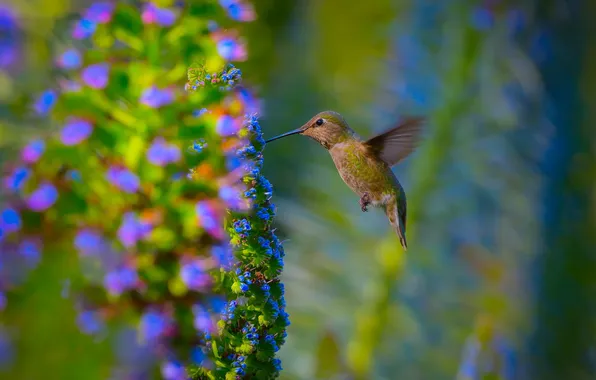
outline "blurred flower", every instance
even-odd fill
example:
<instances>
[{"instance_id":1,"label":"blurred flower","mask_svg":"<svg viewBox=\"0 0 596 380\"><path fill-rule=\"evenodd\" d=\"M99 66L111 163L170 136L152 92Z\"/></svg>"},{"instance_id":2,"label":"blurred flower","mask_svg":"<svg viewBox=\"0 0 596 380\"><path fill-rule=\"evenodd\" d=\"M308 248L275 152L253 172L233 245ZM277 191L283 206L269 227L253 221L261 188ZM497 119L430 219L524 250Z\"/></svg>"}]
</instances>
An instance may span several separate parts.
<instances>
[{"instance_id":1,"label":"blurred flower","mask_svg":"<svg viewBox=\"0 0 596 380\"><path fill-rule=\"evenodd\" d=\"M65 93L73 92L77 92L81 90L82 86L80 83L73 80L66 79L64 78L60 78L59 81L60 89Z\"/></svg>"},{"instance_id":2,"label":"blurred flower","mask_svg":"<svg viewBox=\"0 0 596 380\"><path fill-rule=\"evenodd\" d=\"M94 34L97 27L96 23L90 20L85 19L81 19L76 22L72 32L72 37L79 40L87 38Z\"/></svg>"},{"instance_id":3,"label":"blurred flower","mask_svg":"<svg viewBox=\"0 0 596 380\"><path fill-rule=\"evenodd\" d=\"M84 14L84 19L90 20L99 24L104 24L110 22L111 20L115 5L114 3L110 2L95 2L89 7Z\"/></svg>"},{"instance_id":4,"label":"blurred flower","mask_svg":"<svg viewBox=\"0 0 596 380\"><path fill-rule=\"evenodd\" d=\"M241 123L236 119L226 114L222 114L217 120L216 126L216 130L218 134L225 137L230 136L235 134L239 131L241 127Z\"/></svg>"},{"instance_id":5,"label":"blurred flower","mask_svg":"<svg viewBox=\"0 0 596 380\"><path fill-rule=\"evenodd\" d=\"M221 6L225 8L229 16L233 19L239 21L254 21L256 17L252 4L243 1L237 0L220 0Z\"/></svg>"},{"instance_id":6,"label":"blurred flower","mask_svg":"<svg viewBox=\"0 0 596 380\"><path fill-rule=\"evenodd\" d=\"M18 36L19 31L15 16L12 10L5 5L0 5L0 68L5 68L10 66L17 62L20 46Z\"/></svg>"},{"instance_id":7,"label":"blurred flower","mask_svg":"<svg viewBox=\"0 0 596 380\"><path fill-rule=\"evenodd\" d=\"M70 118L66 123L61 132L61 140L63 144L69 146L76 145L86 140L90 136L93 131L93 125L88 121L83 119L75 118Z\"/></svg>"},{"instance_id":8,"label":"blurred flower","mask_svg":"<svg viewBox=\"0 0 596 380\"><path fill-rule=\"evenodd\" d=\"M486 30L492 27L494 20L494 16L491 10L483 6L478 6L473 9L472 14L472 24L476 29L481 30Z\"/></svg>"},{"instance_id":9,"label":"blurred flower","mask_svg":"<svg viewBox=\"0 0 596 380\"><path fill-rule=\"evenodd\" d=\"M21 159L26 163L33 163L37 162L44 152L45 150L45 141L37 139L39 140L34 140L27 144L23 149L21 153Z\"/></svg>"},{"instance_id":10,"label":"blurred flower","mask_svg":"<svg viewBox=\"0 0 596 380\"><path fill-rule=\"evenodd\" d=\"M137 175L128 170L129 169L113 166L108 169L107 176L108 181L123 191L129 193L134 193L139 189L140 185L140 181Z\"/></svg>"},{"instance_id":11,"label":"blurred flower","mask_svg":"<svg viewBox=\"0 0 596 380\"><path fill-rule=\"evenodd\" d=\"M60 55L57 62L58 66L62 68L67 70L71 70L76 69L80 67L82 62L82 58L79 52L75 49L69 49Z\"/></svg>"},{"instance_id":12,"label":"blurred flower","mask_svg":"<svg viewBox=\"0 0 596 380\"><path fill-rule=\"evenodd\" d=\"M246 60L247 56L247 52L245 43L232 35L225 32L217 31L213 33L213 38L217 45L218 52L221 57L228 61L242 61Z\"/></svg>"},{"instance_id":13,"label":"blurred flower","mask_svg":"<svg viewBox=\"0 0 596 380\"><path fill-rule=\"evenodd\" d=\"M153 228L150 224L140 220L136 214L132 212L124 213L123 219L117 234L120 241L125 247L130 248L136 245L138 241L147 237L151 232Z\"/></svg>"},{"instance_id":14,"label":"blurred flower","mask_svg":"<svg viewBox=\"0 0 596 380\"><path fill-rule=\"evenodd\" d=\"M111 20L114 9L114 4L110 2L98 2L92 4L84 13L82 18L76 23L72 33L73 38L78 39L84 39L90 37L95 33L98 24L103 24L107 23Z\"/></svg>"},{"instance_id":15,"label":"blurred flower","mask_svg":"<svg viewBox=\"0 0 596 380\"><path fill-rule=\"evenodd\" d=\"M180 270L180 275L182 280L189 289L196 291L205 291L211 283L211 276L206 272L206 268L204 263L198 260L194 260L183 264Z\"/></svg>"},{"instance_id":16,"label":"blurred flower","mask_svg":"<svg viewBox=\"0 0 596 380\"><path fill-rule=\"evenodd\" d=\"M198 224L214 237L219 238L223 236L223 226L222 228L223 221L221 217L214 206L210 202L206 201L199 201L196 205L195 209L198 219Z\"/></svg>"},{"instance_id":17,"label":"blurred flower","mask_svg":"<svg viewBox=\"0 0 596 380\"><path fill-rule=\"evenodd\" d=\"M39 242L31 239L27 239L22 241L19 245L19 250L18 248L19 253L26 261L29 266L32 267L37 265L40 259L41 255L41 251Z\"/></svg>"},{"instance_id":18,"label":"blurred flower","mask_svg":"<svg viewBox=\"0 0 596 380\"><path fill-rule=\"evenodd\" d=\"M24 184L29 177L31 173L30 169L25 167L21 167L15 169L11 174L4 179L4 186L8 189L12 191L17 191L22 190Z\"/></svg>"},{"instance_id":19,"label":"blurred flower","mask_svg":"<svg viewBox=\"0 0 596 380\"><path fill-rule=\"evenodd\" d=\"M5 367L9 366L12 362L14 358L14 350L9 336L7 332L4 328L0 328L0 367L4 368Z\"/></svg>"},{"instance_id":20,"label":"blurred flower","mask_svg":"<svg viewBox=\"0 0 596 380\"><path fill-rule=\"evenodd\" d=\"M53 185L48 183L43 183L45 184L40 185L37 189L30 194L26 201L27 206L32 210L40 212L45 210L51 207L56 201L58 197L58 191Z\"/></svg>"},{"instance_id":21,"label":"blurred flower","mask_svg":"<svg viewBox=\"0 0 596 380\"><path fill-rule=\"evenodd\" d=\"M106 63L100 63L87 66L82 72L82 80L90 87L96 89L102 89L106 87L108 83L109 77L110 66Z\"/></svg>"},{"instance_id":22,"label":"blurred flower","mask_svg":"<svg viewBox=\"0 0 596 380\"><path fill-rule=\"evenodd\" d=\"M234 210L239 210L246 209L247 202L242 196L242 194L240 190L234 187L230 186L222 186L219 190L219 196L225 203L227 208Z\"/></svg>"},{"instance_id":23,"label":"blurred flower","mask_svg":"<svg viewBox=\"0 0 596 380\"><path fill-rule=\"evenodd\" d=\"M105 242L103 236L97 231L90 229L81 229L77 234L74 240L74 244L80 255L85 256L93 256L101 253L105 248Z\"/></svg>"},{"instance_id":24,"label":"blurred flower","mask_svg":"<svg viewBox=\"0 0 596 380\"><path fill-rule=\"evenodd\" d=\"M18 231L21 227L22 222L19 213L15 209L11 208L6 208L0 212L0 229L6 234Z\"/></svg>"},{"instance_id":25,"label":"blurred flower","mask_svg":"<svg viewBox=\"0 0 596 380\"><path fill-rule=\"evenodd\" d=\"M169 361L162 364L161 372L164 380L188 380L188 375L183 365L177 362Z\"/></svg>"},{"instance_id":26,"label":"blurred flower","mask_svg":"<svg viewBox=\"0 0 596 380\"><path fill-rule=\"evenodd\" d=\"M52 109L56 102L58 97L57 93L53 90L50 89L45 91L38 97L33 106L36 113L40 115L44 115L48 113Z\"/></svg>"},{"instance_id":27,"label":"blurred flower","mask_svg":"<svg viewBox=\"0 0 596 380\"><path fill-rule=\"evenodd\" d=\"M144 314L141 318L140 325L140 329L141 335L144 340L151 343L165 335L169 328L171 324L171 320L163 314L159 312L153 311L149 311Z\"/></svg>"},{"instance_id":28,"label":"blurred flower","mask_svg":"<svg viewBox=\"0 0 596 380\"><path fill-rule=\"evenodd\" d=\"M234 259L233 252L231 248L227 243L223 245L216 245L211 248L211 254L212 258L216 261L217 265L227 270L229 270L233 264Z\"/></svg>"},{"instance_id":29,"label":"blurred flower","mask_svg":"<svg viewBox=\"0 0 596 380\"><path fill-rule=\"evenodd\" d=\"M194 110L193 112L193 116L195 117L199 117L208 112L209 111L205 108L201 108L203 109Z\"/></svg>"},{"instance_id":30,"label":"blurred flower","mask_svg":"<svg viewBox=\"0 0 596 380\"><path fill-rule=\"evenodd\" d=\"M131 268L127 267L121 267L110 272L105 275L104 281L104 285L106 289L110 294L115 295L119 295L124 292L135 288L136 284L137 286L138 279L136 271Z\"/></svg>"},{"instance_id":31,"label":"blurred flower","mask_svg":"<svg viewBox=\"0 0 596 380\"><path fill-rule=\"evenodd\" d=\"M162 138L156 138L148 150L147 155L148 161L155 165L164 166L170 163L178 162L181 158L181 153L179 148L174 144L169 144Z\"/></svg>"},{"instance_id":32,"label":"blurred flower","mask_svg":"<svg viewBox=\"0 0 596 380\"><path fill-rule=\"evenodd\" d=\"M145 6L141 16L143 23L148 24L155 24L168 27L174 24L178 16L175 11L170 9L157 7L156 5L149 1Z\"/></svg>"},{"instance_id":33,"label":"blurred flower","mask_svg":"<svg viewBox=\"0 0 596 380\"><path fill-rule=\"evenodd\" d=\"M174 101L174 92L170 89L160 89L154 86L153 86L143 91L141 95L140 102L145 105L152 108L158 108L170 104Z\"/></svg>"},{"instance_id":34,"label":"blurred flower","mask_svg":"<svg viewBox=\"0 0 596 380\"><path fill-rule=\"evenodd\" d=\"M192 309L194 317L194 326L197 331L206 334L211 334L217 331L215 323L213 321L209 312L202 307L198 305L193 305Z\"/></svg>"},{"instance_id":35,"label":"blurred flower","mask_svg":"<svg viewBox=\"0 0 596 380\"><path fill-rule=\"evenodd\" d=\"M79 313L77 319L77 324L82 332L90 335L94 335L98 334L104 330L105 326L104 322L99 313L100 312L87 310Z\"/></svg>"}]
</instances>

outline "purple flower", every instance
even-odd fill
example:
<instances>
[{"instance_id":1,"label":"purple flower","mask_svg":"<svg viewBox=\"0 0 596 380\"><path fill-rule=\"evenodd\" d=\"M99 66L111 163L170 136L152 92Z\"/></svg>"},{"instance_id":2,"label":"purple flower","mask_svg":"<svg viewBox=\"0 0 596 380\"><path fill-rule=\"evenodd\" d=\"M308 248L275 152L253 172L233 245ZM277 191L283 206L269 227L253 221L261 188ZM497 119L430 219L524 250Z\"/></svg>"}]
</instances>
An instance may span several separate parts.
<instances>
[{"instance_id":1,"label":"purple flower","mask_svg":"<svg viewBox=\"0 0 596 380\"><path fill-rule=\"evenodd\" d=\"M146 4L146 5L142 13L142 19L143 23L148 24L155 24L168 27L174 24L177 18L177 15L175 11L169 9L156 7L158 6L150 2Z\"/></svg>"},{"instance_id":2,"label":"purple flower","mask_svg":"<svg viewBox=\"0 0 596 380\"><path fill-rule=\"evenodd\" d=\"M57 64L62 68L67 70L71 70L79 68L81 66L82 60L81 54L75 49L69 49L64 52L59 58Z\"/></svg>"},{"instance_id":3,"label":"purple flower","mask_svg":"<svg viewBox=\"0 0 596 380\"><path fill-rule=\"evenodd\" d=\"M104 285L109 294L115 295L119 295L128 290L132 289L137 285L138 279L136 271L131 268L123 267L107 273L104 279Z\"/></svg>"},{"instance_id":4,"label":"purple flower","mask_svg":"<svg viewBox=\"0 0 596 380\"><path fill-rule=\"evenodd\" d=\"M196 205L195 209L198 219L198 224L207 231L207 232L215 237L219 237L223 235L223 229L222 225L223 223L216 209L209 202L205 201L199 201Z\"/></svg>"},{"instance_id":5,"label":"purple flower","mask_svg":"<svg viewBox=\"0 0 596 380\"><path fill-rule=\"evenodd\" d=\"M247 53L245 44L241 42L236 38L230 35L225 34L220 32L216 32L213 37L216 42L219 55L223 58L228 61L244 61L247 57Z\"/></svg>"},{"instance_id":6,"label":"purple flower","mask_svg":"<svg viewBox=\"0 0 596 380\"><path fill-rule=\"evenodd\" d=\"M167 331L170 326L170 320L164 315L155 311L150 311L141 316L140 327L141 333L145 340L149 342L153 342L158 339L165 335Z\"/></svg>"},{"instance_id":7,"label":"purple flower","mask_svg":"<svg viewBox=\"0 0 596 380\"><path fill-rule=\"evenodd\" d=\"M72 33L72 38L79 40L85 39L90 37L96 32L97 25L94 21L86 19L81 19L75 23Z\"/></svg>"},{"instance_id":8,"label":"purple flower","mask_svg":"<svg viewBox=\"0 0 596 380\"><path fill-rule=\"evenodd\" d=\"M106 63L101 63L88 66L83 70L82 75L82 80L90 87L96 89L102 89L106 87L108 83L109 77L110 66Z\"/></svg>"},{"instance_id":9,"label":"purple flower","mask_svg":"<svg viewBox=\"0 0 596 380\"><path fill-rule=\"evenodd\" d=\"M45 210L51 207L56 201L58 197L58 191L53 185L48 183L45 183L40 185L37 189L30 194L26 201L27 206L32 210L40 212Z\"/></svg>"},{"instance_id":10,"label":"purple flower","mask_svg":"<svg viewBox=\"0 0 596 380\"><path fill-rule=\"evenodd\" d=\"M134 193L139 189L140 185L140 181L138 177L133 173L127 169L113 166L108 169L107 176L108 181L123 191L129 193Z\"/></svg>"},{"instance_id":11,"label":"purple flower","mask_svg":"<svg viewBox=\"0 0 596 380\"><path fill-rule=\"evenodd\" d=\"M114 4L110 2L96 2L89 7L85 13L85 18L93 21L99 24L104 24L110 22L111 20L114 8Z\"/></svg>"},{"instance_id":12,"label":"purple flower","mask_svg":"<svg viewBox=\"0 0 596 380\"><path fill-rule=\"evenodd\" d=\"M221 6L225 8L228 14L233 20L240 21L253 21L256 17L252 4L243 2L238 0L220 0Z\"/></svg>"},{"instance_id":13,"label":"purple flower","mask_svg":"<svg viewBox=\"0 0 596 380\"><path fill-rule=\"evenodd\" d=\"M94 311L83 311L78 314L77 320L77 324L82 332L89 335L94 335L100 333L104 329L105 325L98 312Z\"/></svg>"},{"instance_id":14,"label":"purple flower","mask_svg":"<svg viewBox=\"0 0 596 380\"><path fill-rule=\"evenodd\" d=\"M38 97L33 106L36 113L40 115L44 115L48 113L52 109L56 102L58 97L56 91L50 89L45 91Z\"/></svg>"},{"instance_id":15,"label":"purple flower","mask_svg":"<svg viewBox=\"0 0 596 380\"><path fill-rule=\"evenodd\" d=\"M4 186L10 190L15 192L22 189L25 183L29 177L31 173L30 169L25 167L21 167L15 169L9 176L4 179Z\"/></svg>"},{"instance_id":16,"label":"purple flower","mask_svg":"<svg viewBox=\"0 0 596 380\"><path fill-rule=\"evenodd\" d=\"M140 221L136 214L132 212L128 212L123 216L123 220L117 233L118 237L121 242L125 247L130 248L136 245L138 241L144 239L150 234L152 230L152 226L148 223Z\"/></svg>"},{"instance_id":17,"label":"purple flower","mask_svg":"<svg viewBox=\"0 0 596 380\"><path fill-rule=\"evenodd\" d=\"M74 39L84 39L90 37L95 33L98 24L103 24L107 23L111 20L114 8L114 4L109 2L99 2L91 5L84 14L83 18L76 23L72 35Z\"/></svg>"},{"instance_id":18,"label":"purple flower","mask_svg":"<svg viewBox=\"0 0 596 380\"><path fill-rule=\"evenodd\" d=\"M90 136L93 131L93 125L89 121L82 119L72 118L67 121L61 132L61 140L63 144L69 146L76 145L86 140Z\"/></svg>"},{"instance_id":19,"label":"purple flower","mask_svg":"<svg viewBox=\"0 0 596 380\"><path fill-rule=\"evenodd\" d=\"M218 265L219 266L225 269L230 269L233 263L233 253L230 246L226 244L227 245L219 245L211 247L211 255Z\"/></svg>"},{"instance_id":20,"label":"purple flower","mask_svg":"<svg viewBox=\"0 0 596 380\"><path fill-rule=\"evenodd\" d=\"M180 275L183 281L189 289L197 291L201 291L207 289L205 288L211 284L211 278L209 274L205 271L205 265L200 261L197 260L190 262L183 265L180 271Z\"/></svg>"},{"instance_id":21,"label":"purple flower","mask_svg":"<svg viewBox=\"0 0 596 380\"><path fill-rule=\"evenodd\" d=\"M147 157L148 161L155 165L162 166L179 161L181 157L181 153L179 148L173 144L167 144L163 138L157 138L150 147L147 152Z\"/></svg>"},{"instance_id":22,"label":"purple flower","mask_svg":"<svg viewBox=\"0 0 596 380\"><path fill-rule=\"evenodd\" d=\"M19 38L18 33L19 31L15 16L11 9L1 4L0 9L0 68L9 67L17 61L19 49Z\"/></svg>"},{"instance_id":23,"label":"purple flower","mask_svg":"<svg viewBox=\"0 0 596 380\"><path fill-rule=\"evenodd\" d=\"M224 137L233 135L237 133L241 128L241 124L238 120L234 118L229 115L224 114L219 117L216 124L216 129L217 133Z\"/></svg>"},{"instance_id":24,"label":"purple flower","mask_svg":"<svg viewBox=\"0 0 596 380\"><path fill-rule=\"evenodd\" d=\"M21 157L24 162L29 163L36 163L43 154L45 150L45 141L38 139L31 142L24 147L21 153Z\"/></svg>"},{"instance_id":25,"label":"purple flower","mask_svg":"<svg viewBox=\"0 0 596 380\"><path fill-rule=\"evenodd\" d=\"M246 203L246 201L242 198L241 193L238 189L230 186L222 186L219 191L219 196L225 203L227 207L233 210L241 210Z\"/></svg>"},{"instance_id":26,"label":"purple flower","mask_svg":"<svg viewBox=\"0 0 596 380\"><path fill-rule=\"evenodd\" d=\"M141 95L140 102L145 105L152 108L158 108L170 104L174 101L174 92L170 89L160 89L154 86L153 86L143 91Z\"/></svg>"},{"instance_id":27,"label":"purple flower","mask_svg":"<svg viewBox=\"0 0 596 380\"><path fill-rule=\"evenodd\" d=\"M105 242L103 236L98 232L94 230L88 229L82 229L76 234L74 241L74 245L81 255L85 256L89 256L98 254L102 251L105 246Z\"/></svg>"},{"instance_id":28,"label":"purple flower","mask_svg":"<svg viewBox=\"0 0 596 380\"><path fill-rule=\"evenodd\" d=\"M185 369L183 365L177 362L169 361L163 363L161 369L161 373L164 380L187 380L188 376Z\"/></svg>"},{"instance_id":29,"label":"purple flower","mask_svg":"<svg viewBox=\"0 0 596 380\"><path fill-rule=\"evenodd\" d=\"M192 308L194 317L194 326L196 330L202 333L206 334L210 334L216 332L216 327L209 313L205 309L198 305L194 305Z\"/></svg>"},{"instance_id":30,"label":"purple flower","mask_svg":"<svg viewBox=\"0 0 596 380\"><path fill-rule=\"evenodd\" d=\"M39 261L41 255L40 250L40 246L39 242L29 239L22 241L19 246L18 250L20 255L25 258L25 259L30 266L35 266Z\"/></svg>"}]
</instances>

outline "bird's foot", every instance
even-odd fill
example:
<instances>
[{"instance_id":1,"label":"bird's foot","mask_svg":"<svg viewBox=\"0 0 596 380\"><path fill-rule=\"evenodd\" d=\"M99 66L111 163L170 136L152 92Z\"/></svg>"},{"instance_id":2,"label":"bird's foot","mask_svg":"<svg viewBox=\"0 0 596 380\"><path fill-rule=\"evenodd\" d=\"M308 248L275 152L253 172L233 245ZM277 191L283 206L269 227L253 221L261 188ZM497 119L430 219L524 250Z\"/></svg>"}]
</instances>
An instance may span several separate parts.
<instances>
[{"instance_id":1,"label":"bird's foot","mask_svg":"<svg viewBox=\"0 0 596 380\"><path fill-rule=\"evenodd\" d=\"M368 211L368 207L371 202L369 197L368 193L364 193L360 199L360 204L362 212L366 212Z\"/></svg>"}]
</instances>

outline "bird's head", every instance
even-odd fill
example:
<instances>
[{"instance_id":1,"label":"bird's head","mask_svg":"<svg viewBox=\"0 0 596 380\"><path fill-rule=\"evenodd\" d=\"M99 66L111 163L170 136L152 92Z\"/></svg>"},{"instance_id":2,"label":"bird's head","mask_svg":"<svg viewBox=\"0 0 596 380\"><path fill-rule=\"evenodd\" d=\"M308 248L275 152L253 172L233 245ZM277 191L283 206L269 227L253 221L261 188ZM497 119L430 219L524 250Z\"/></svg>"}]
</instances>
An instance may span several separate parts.
<instances>
[{"instance_id":1,"label":"bird's head","mask_svg":"<svg viewBox=\"0 0 596 380\"><path fill-rule=\"evenodd\" d=\"M277 136L266 141L267 143L284 137L296 134L303 134L313 139L318 142L328 150L336 144L346 140L352 136L353 132L349 127L347 123L339 113L332 111L323 111L312 117L309 121L299 128L294 130Z\"/></svg>"}]
</instances>

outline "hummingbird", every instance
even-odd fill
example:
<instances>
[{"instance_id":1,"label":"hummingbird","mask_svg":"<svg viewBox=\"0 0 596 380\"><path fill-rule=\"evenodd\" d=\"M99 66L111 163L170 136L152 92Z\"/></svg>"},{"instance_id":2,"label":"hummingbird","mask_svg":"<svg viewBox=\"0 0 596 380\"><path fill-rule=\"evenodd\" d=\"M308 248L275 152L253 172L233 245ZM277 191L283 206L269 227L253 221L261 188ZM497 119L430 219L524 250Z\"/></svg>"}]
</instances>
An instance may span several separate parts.
<instances>
[{"instance_id":1,"label":"hummingbird","mask_svg":"<svg viewBox=\"0 0 596 380\"><path fill-rule=\"evenodd\" d=\"M298 134L302 134L316 141L328 151L342 179L350 189L360 197L359 201L362 212L367 212L369 206L383 209L392 227L397 234L402 248L407 251L406 230L407 200L404 190L391 168L411 154L416 148L420 140L423 119L418 117L407 118L391 128L364 141L348 124L339 113L332 111L324 111L317 114L299 128L264 141L268 143L287 136Z\"/></svg>"}]
</instances>

